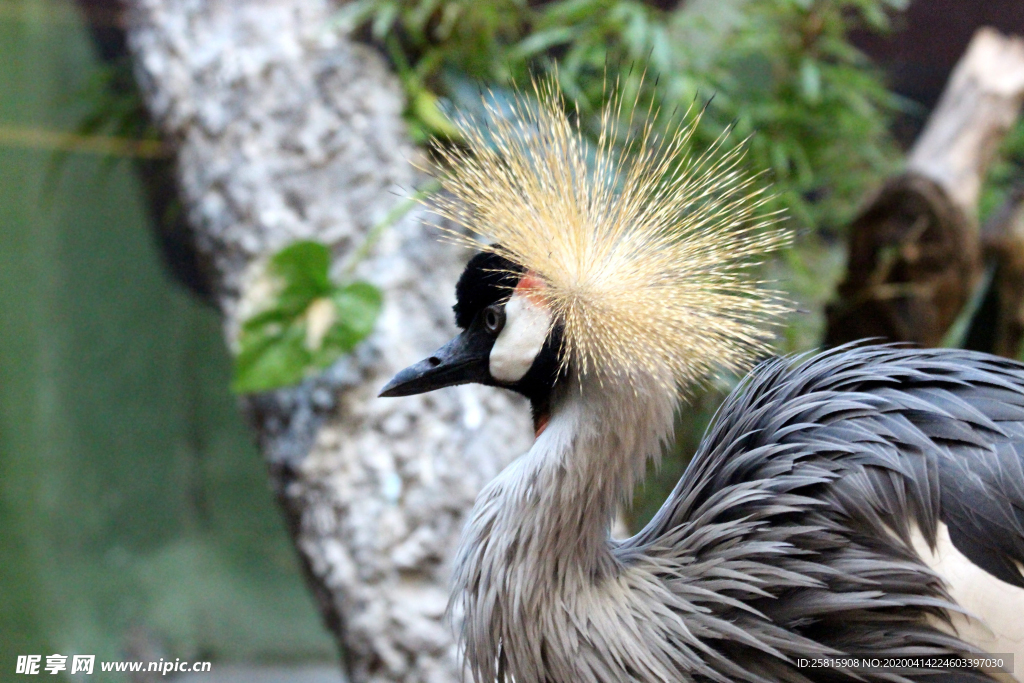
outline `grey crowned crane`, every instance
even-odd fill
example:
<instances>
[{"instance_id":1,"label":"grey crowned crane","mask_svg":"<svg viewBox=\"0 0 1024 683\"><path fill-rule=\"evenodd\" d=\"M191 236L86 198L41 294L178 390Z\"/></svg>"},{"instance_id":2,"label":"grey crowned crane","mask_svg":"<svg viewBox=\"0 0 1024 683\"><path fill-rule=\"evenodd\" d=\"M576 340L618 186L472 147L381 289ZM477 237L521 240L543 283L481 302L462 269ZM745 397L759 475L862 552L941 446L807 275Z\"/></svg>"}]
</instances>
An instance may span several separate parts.
<instances>
[{"instance_id":1,"label":"grey crowned crane","mask_svg":"<svg viewBox=\"0 0 1024 683\"><path fill-rule=\"evenodd\" d=\"M659 139L649 121L619 129L620 111L606 110L597 148L587 147L553 85L540 85L516 114L485 126L463 123L464 147L448 151L438 212L490 242L468 265L457 286L455 314L462 333L429 358L398 373L381 395L402 396L468 382L508 388L531 400L536 443L479 493L454 568L452 607L469 669L477 683L594 683L696 681L978 681L1015 678L947 657L984 653L1014 653L1019 673L1024 668L1024 365L972 352L861 345L761 364L742 381L723 405L681 480L653 520L634 537L619 542L609 535L616 510L669 439L685 387L716 366L738 368L766 347L766 321L782 308L744 273L744 263L786 241L751 179L741 171L742 150L718 141L706 155L686 156L693 125L680 126Z\"/></svg>"}]
</instances>

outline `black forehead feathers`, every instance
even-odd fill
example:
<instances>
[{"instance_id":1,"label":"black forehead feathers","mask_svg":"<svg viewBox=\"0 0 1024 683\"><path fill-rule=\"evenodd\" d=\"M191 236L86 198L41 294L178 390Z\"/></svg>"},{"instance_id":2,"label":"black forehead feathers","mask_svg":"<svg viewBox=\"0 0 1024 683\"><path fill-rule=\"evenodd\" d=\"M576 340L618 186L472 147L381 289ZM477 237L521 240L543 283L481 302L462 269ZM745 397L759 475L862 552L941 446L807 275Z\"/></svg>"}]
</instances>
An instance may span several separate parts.
<instances>
[{"instance_id":1,"label":"black forehead feathers","mask_svg":"<svg viewBox=\"0 0 1024 683\"><path fill-rule=\"evenodd\" d=\"M510 296L524 270L521 266L497 254L490 252L483 252L476 255L469 261L456 286L456 295L457 301L453 309L455 313L457 325L463 329L468 328L479 311L497 302Z\"/></svg>"}]
</instances>

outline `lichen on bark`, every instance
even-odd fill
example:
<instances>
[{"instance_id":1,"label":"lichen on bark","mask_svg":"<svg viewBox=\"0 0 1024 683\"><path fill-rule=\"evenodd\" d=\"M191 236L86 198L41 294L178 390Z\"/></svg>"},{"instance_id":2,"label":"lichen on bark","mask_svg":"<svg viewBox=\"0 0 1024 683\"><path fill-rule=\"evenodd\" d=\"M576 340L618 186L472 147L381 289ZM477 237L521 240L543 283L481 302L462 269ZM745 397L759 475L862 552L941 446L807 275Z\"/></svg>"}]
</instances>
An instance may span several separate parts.
<instances>
[{"instance_id":1,"label":"lichen on bark","mask_svg":"<svg viewBox=\"0 0 1024 683\"><path fill-rule=\"evenodd\" d=\"M388 230L356 274L382 289L385 304L375 332L351 356L301 385L244 400L311 588L327 626L335 633L353 681L452 682L461 678L451 629L444 622L449 566L464 519L480 487L529 444L530 419L524 402L485 387L464 386L421 397L377 399L375 394L392 373L427 354L454 332L450 311L454 282L468 254L422 224L422 212L415 209ZM249 266L296 239L316 239L329 245L340 262L420 179L408 161L418 153L407 137L401 115L404 106L401 86L379 54L330 28L334 5L323 0L131 0L127 5L127 29L137 77L150 113L176 151L177 181L199 252L212 267L215 297L224 317L225 342L234 340Z\"/></svg>"}]
</instances>

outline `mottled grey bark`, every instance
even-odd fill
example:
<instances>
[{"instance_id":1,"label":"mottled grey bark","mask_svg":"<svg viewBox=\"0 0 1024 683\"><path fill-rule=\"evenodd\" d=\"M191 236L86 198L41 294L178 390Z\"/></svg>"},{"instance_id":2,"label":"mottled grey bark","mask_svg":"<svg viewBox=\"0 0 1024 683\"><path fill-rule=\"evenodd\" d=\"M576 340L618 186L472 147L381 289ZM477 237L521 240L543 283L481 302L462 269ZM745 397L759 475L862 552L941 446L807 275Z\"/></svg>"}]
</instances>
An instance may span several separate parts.
<instances>
[{"instance_id":1,"label":"mottled grey bark","mask_svg":"<svg viewBox=\"0 0 1024 683\"><path fill-rule=\"evenodd\" d=\"M246 402L297 547L326 623L336 633L354 681L451 682L460 677L451 632L443 622L450 560L466 513L480 487L529 443L530 423L525 404L485 388L468 386L408 399L375 399L377 390L395 370L424 356L453 333L450 310L454 282L468 253L438 240L436 232L422 226L418 209L390 229L358 272L384 290L385 306L375 334L350 358L299 387L252 398ZM404 133L400 84L377 53L332 31L327 23L334 8L325 0L133 0L129 4L129 40L139 81L152 116L177 149L178 181L199 250L212 265L217 300L224 314L227 341L231 343L244 302L256 295L247 276L252 264L295 239L314 238L330 244L341 262L393 205L419 181L407 160L416 152Z\"/></svg>"}]
</instances>

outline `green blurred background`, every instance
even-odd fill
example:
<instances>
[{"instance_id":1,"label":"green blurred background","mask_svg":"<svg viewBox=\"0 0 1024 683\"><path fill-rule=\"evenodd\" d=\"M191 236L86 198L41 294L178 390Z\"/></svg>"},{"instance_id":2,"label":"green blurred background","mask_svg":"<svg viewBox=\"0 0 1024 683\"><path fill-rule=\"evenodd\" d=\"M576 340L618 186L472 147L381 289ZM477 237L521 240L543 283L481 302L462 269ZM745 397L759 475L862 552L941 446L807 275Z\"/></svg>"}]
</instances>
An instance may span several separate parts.
<instances>
[{"instance_id":1,"label":"green blurred background","mask_svg":"<svg viewBox=\"0 0 1024 683\"><path fill-rule=\"evenodd\" d=\"M84 653L117 660L129 652L165 647L174 655L217 660L330 660L335 652L304 587L291 546L267 484L263 464L229 391L230 365L216 314L167 278L153 239L141 186L129 163L110 163L109 157L74 152L55 165L54 150L23 131L72 131L86 114L80 94L99 69L82 17L69 7L27 0L0 4L0 271L0 643L1 681L14 672L6 667L18 653Z\"/></svg>"}]
</instances>

